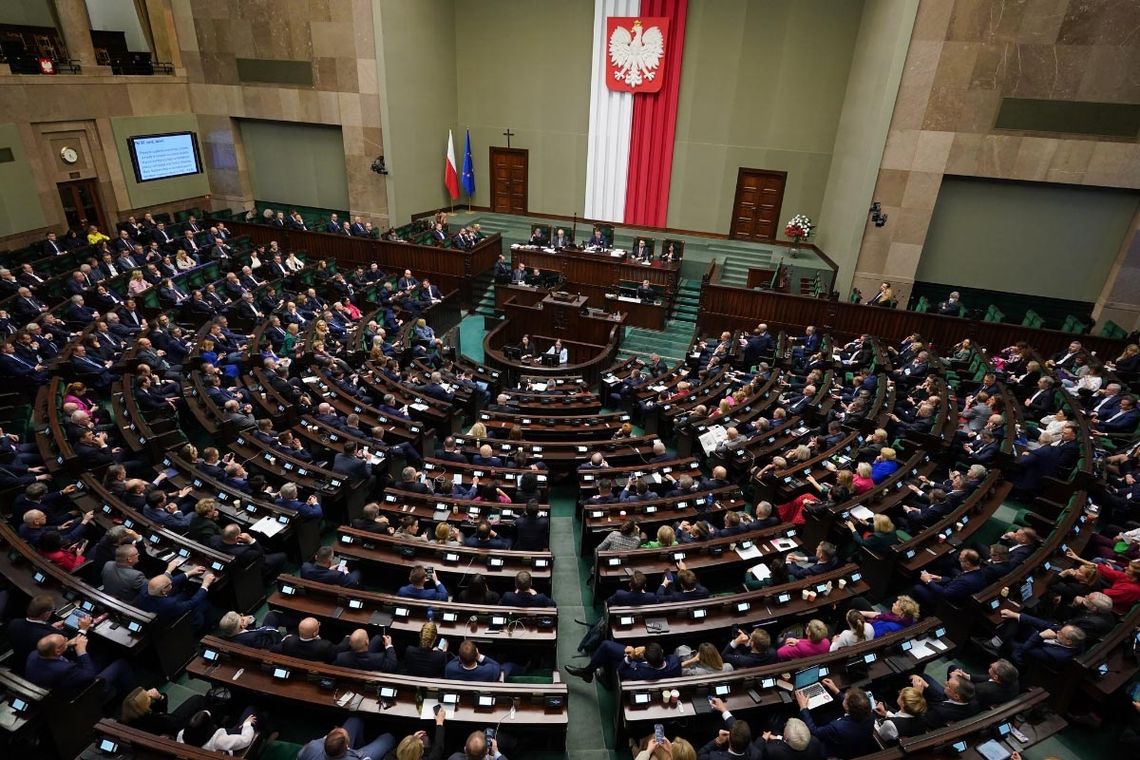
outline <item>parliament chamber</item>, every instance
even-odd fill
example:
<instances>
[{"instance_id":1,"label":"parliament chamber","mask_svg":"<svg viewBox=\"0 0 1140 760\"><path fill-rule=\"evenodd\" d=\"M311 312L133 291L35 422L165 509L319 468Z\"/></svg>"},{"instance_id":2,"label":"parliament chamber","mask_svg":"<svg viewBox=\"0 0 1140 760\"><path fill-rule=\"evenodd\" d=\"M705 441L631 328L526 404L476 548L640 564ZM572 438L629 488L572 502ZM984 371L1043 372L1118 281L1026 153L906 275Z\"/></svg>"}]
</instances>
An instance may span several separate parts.
<instances>
[{"instance_id":1,"label":"parliament chamber","mask_svg":"<svg viewBox=\"0 0 1140 760\"><path fill-rule=\"evenodd\" d=\"M867 760L1105 758L1140 753L1140 218L1140 98L1132 81L1140 13L1112 4L983 0L746 0L706 4L681 0L299 0L284 4L207 0L15 0L0 7L0 756L70 760L263 758L267 760L612 760Z\"/></svg>"}]
</instances>

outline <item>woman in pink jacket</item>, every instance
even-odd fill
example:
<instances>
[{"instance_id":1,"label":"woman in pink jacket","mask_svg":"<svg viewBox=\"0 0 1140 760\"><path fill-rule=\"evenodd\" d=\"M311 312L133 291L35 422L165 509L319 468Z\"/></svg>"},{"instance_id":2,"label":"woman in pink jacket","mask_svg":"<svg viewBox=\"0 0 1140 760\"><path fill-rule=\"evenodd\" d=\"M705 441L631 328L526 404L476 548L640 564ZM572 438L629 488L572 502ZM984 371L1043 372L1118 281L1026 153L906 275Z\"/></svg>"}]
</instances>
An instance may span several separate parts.
<instances>
[{"instance_id":1,"label":"woman in pink jacket","mask_svg":"<svg viewBox=\"0 0 1140 760\"><path fill-rule=\"evenodd\" d=\"M807 638L799 639L791 637L786 638L784 643L777 651L778 661L784 661L808 657L829 652L830 648L830 642L826 625L818 619L812 619L805 625L805 633Z\"/></svg>"}]
</instances>

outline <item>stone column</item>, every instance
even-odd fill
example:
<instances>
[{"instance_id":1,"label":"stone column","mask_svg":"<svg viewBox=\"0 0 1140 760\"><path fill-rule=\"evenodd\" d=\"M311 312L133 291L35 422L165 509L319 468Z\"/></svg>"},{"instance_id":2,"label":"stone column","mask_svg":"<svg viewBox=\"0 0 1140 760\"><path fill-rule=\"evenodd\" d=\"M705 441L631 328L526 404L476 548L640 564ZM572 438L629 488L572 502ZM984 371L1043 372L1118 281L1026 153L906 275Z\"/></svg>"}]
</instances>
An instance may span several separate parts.
<instances>
[{"instance_id":1,"label":"stone column","mask_svg":"<svg viewBox=\"0 0 1140 760\"><path fill-rule=\"evenodd\" d=\"M53 0L60 31L71 58L79 61L84 75L111 75L111 69L107 66L99 66L96 62L94 49L91 37L91 27L85 0Z\"/></svg>"},{"instance_id":2,"label":"stone column","mask_svg":"<svg viewBox=\"0 0 1140 760\"><path fill-rule=\"evenodd\" d=\"M170 0L146 0L145 4L148 20L142 20L144 24L149 23L153 48L154 59L158 61L172 63L177 72L183 68L181 53Z\"/></svg>"},{"instance_id":3,"label":"stone column","mask_svg":"<svg viewBox=\"0 0 1140 760\"><path fill-rule=\"evenodd\" d=\"M1098 323L1098 328L1093 331L1099 334L1099 327L1108 321L1113 321L1128 332L1140 329L1140 209L1133 218L1131 227L1124 237L1120 250L1094 308L1093 315Z\"/></svg>"}]
</instances>

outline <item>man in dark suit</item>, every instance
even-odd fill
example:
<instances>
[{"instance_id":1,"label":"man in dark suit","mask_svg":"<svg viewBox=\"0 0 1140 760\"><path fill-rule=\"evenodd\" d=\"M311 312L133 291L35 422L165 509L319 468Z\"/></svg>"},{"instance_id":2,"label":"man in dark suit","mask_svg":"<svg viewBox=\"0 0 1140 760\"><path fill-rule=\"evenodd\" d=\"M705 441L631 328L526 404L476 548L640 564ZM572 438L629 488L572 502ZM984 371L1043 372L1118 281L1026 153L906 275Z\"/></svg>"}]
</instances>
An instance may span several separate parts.
<instances>
[{"instance_id":1,"label":"man in dark suit","mask_svg":"<svg viewBox=\"0 0 1140 760\"><path fill-rule=\"evenodd\" d=\"M581 678L588 683L592 682L596 671L600 669L614 667L623 681L651 681L679 677L682 671L680 659L674 654L666 655L661 645L655 641L641 647L623 646L615 641L607 640L594 652L588 664L581 667L565 666L567 673Z\"/></svg>"},{"instance_id":2,"label":"man in dark suit","mask_svg":"<svg viewBox=\"0 0 1140 760\"><path fill-rule=\"evenodd\" d=\"M397 659L391 636L378 634L369 638L367 631L363 629L356 629L337 646L337 654L333 662L337 666L377 672L394 673L397 668Z\"/></svg>"},{"instance_id":3,"label":"man in dark suit","mask_svg":"<svg viewBox=\"0 0 1140 760\"><path fill-rule=\"evenodd\" d=\"M762 628L756 628L749 634L738 628L736 635L724 648L721 653L723 661L731 665L736 669L758 667L776 662L777 658L776 650L772 647L770 635Z\"/></svg>"},{"instance_id":4,"label":"man in dark suit","mask_svg":"<svg viewBox=\"0 0 1140 760\"><path fill-rule=\"evenodd\" d=\"M546 551L549 547L549 540L550 522L548 517L541 516L538 500L530 499L527 504L524 514L516 519L515 525L516 533L516 540L513 548L517 551Z\"/></svg>"},{"instance_id":5,"label":"man in dark suit","mask_svg":"<svg viewBox=\"0 0 1140 760\"><path fill-rule=\"evenodd\" d=\"M356 217L354 221L350 226L350 235L357 237L368 237L368 232L360 217Z\"/></svg>"},{"instance_id":6,"label":"man in dark suit","mask_svg":"<svg viewBox=\"0 0 1140 760\"><path fill-rule=\"evenodd\" d=\"M312 560L302 564L300 574L302 578L322 583L350 588L359 588L361 584L361 575L360 570L348 571L340 565L333 567L334 552L332 546L322 546L317 551Z\"/></svg>"},{"instance_id":7,"label":"man in dark suit","mask_svg":"<svg viewBox=\"0 0 1140 760\"><path fill-rule=\"evenodd\" d=\"M1125 434L1132 433L1140 422L1140 410L1137 410L1135 399L1131 396L1125 396L1120 399L1118 410L1110 415L1100 416L1095 423L1094 435L1101 434Z\"/></svg>"},{"instance_id":8,"label":"man in dark suit","mask_svg":"<svg viewBox=\"0 0 1140 760\"><path fill-rule=\"evenodd\" d=\"M634 571L629 581L629 589L620 589L616 591L605 601L609 607L622 606L639 606L658 603L660 600L655 593L646 590L648 579L641 571Z\"/></svg>"},{"instance_id":9,"label":"man in dark suit","mask_svg":"<svg viewBox=\"0 0 1140 760\"><path fill-rule=\"evenodd\" d=\"M500 254L494 266L493 274L496 282L504 283L509 281L511 277L511 269L504 256Z\"/></svg>"},{"instance_id":10,"label":"man in dark suit","mask_svg":"<svg viewBox=\"0 0 1140 760\"><path fill-rule=\"evenodd\" d=\"M1074 598L1075 613L1061 622L1054 621L1007 609L1000 610L1002 621L997 630L997 635L990 643L1000 648L1008 643L1012 645L1015 649L1035 635L1042 634L1042 640L1055 639L1057 631L1066 625L1078 628L1084 632L1088 642L1098 642L1116 626L1118 620L1113 613L1113 600L1100 591Z\"/></svg>"},{"instance_id":11,"label":"man in dark suit","mask_svg":"<svg viewBox=\"0 0 1140 760\"><path fill-rule=\"evenodd\" d=\"M342 231L341 225L338 219L338 215L335 213L331 213L329 220L325 223L324 232L332 234L340 234Z\"/></svg>"},{"instance_id":12,"label":"man in dark suit","mask_svg":"<svg viewBox=\"0 0 1140 760\"><path fill-rule=\"evenodd\" d=\"M545 594L540 593L533 588L533 580L531 574L524 570L516 574L514 585L514 590L504 593L501 598L499 604L503 606L518 607L556 607L555 602Z\"/></svg>"},{"instance_id":13,"label":"man in dark suit","mask_svg":"<svg viewBox=\"0 0 1140 760\"><path fill-rule=\"evenodd\" d=\"M88 638L85 628L70 641L58 633L49 634L39 641L35 651L28 656L25 665L25 678L44 689L74 692L81 690L97 679L102 680L106 686L105 694L123 696L133 687L135 679L126 660L116 660L101 670L87 652ZM65 657L68 649L74 647L75 659Z\"/></svg>"},{"instance_id":14,"label":"man in dark suit","mask_svg":"<svg viewBox=\"0 0 1140 760\"><path fill-rule=\"evenodd\" d=\"M1049 630L1039 632L1032 635L1022 644L1015 649L1012 659L1017 666L1023 668L1034 668L1041 667L1058 670L1082 651L1087 637L1084 631L1073 625L1065 625L1052 636L1046 635L1053 632Z\"/></svg>"},{"instance_id":15,"label":"man in dark suit","mask_svg":"<svg viewBox=\"0 0 1140 760\"><path fill-rule=\"evenodd\" d=\"M935 681L928 681L926 677L915 674L911 676L911 686L923 692L928 708L923 720L929 729L941 728L951 722L959 721L976 715L982 708L976 698L976 688L967 675L959 669L950 674L944 684L939 684Z\"/></svg>"},{"instance_id":16,"label":"man in dark suit","mask_svg":"<svg viewBox=\"0 0 1140 760\"><path fill-rule=\"evenodd\" d=\"M256 619L251 615L242 615L234 610L224 614L219 622L219 635L233 643L259 649L269 649L280 643L283 639L282 633L278 630L279 620L277 615L274 611L267 612L260 627L256 623Z\"/></svg>"},{"instance_id":17,"label":"man in dark suit","mask_svg":"<svg viewBox=\"0 0 1140 760\"><path fill-rule=\"evenodd\" d=\"M1056 443L1047 431L1042 431L1038 439L1041 444L1038 448L1024 452L1017 460L1017 470L1010 479L1013 483L1015 493L1020 495L1022 499L1031 499L1042 490L1044 478L1056 476L1059 471L1059 463L1063 450Z\"/></svg>"},{"instance_id":18,"label":"man in dark suit","mask_svg":"<svg viewBox=\"0 0 1140 760\"><path fill-rule=\"evenodd\" d=\"M364 459L363 451L357 448L356 441L345 442L344 451L335 455L332 466L333 471L347 476L350 482L356 483L369 480L373 473L372 465Z\"/></svg>"},{"instance_id":19,"label":"man in dark suit","mask_svg":"<svg viewBox=\"0 0 1140 760\"><path fill-rule=\"evenodd\" d=\"M438 244L444 243L447 239L447 232L444 228L443 224L438 222L434 224L431 234L431 237L434 242Z\"/></svg>"},{"instance_id":20,"label":"man in dark suit","mask_svg":"<svg viewBox=\"0 0 1140 760\"><path fill-rule=\"evenodd\" d=\"M959 668L952 669L948 676L971 681L975 687L975 697L980 709L986 709L1013 700L1019 693L1019 672L1009 660L999 659L990 664L985 674L971 674Z\"/></svg>"},{"instance_id":21,"label":"man in dark suit","mask_svg":"<svg viewBox=\"0 0 1140 760\"><path fill-rule=\"evenodd\" d=\"M511 273L511 284L520 285L525 283L527 278L528 274L525 264L523 262L519 262L516 268Z\"/></svg>"},{"instance_id":22,"label":"man in dark suit","mask_svg":"<svg viewBox=\"0 0 1140 760\"><path fill-rule=\"evenodd\" d=\"M155 614L155 622L160 625L168 625L175 622L187 612L192 612L193 627L198 632L206 627L208 604L207 600L209 587L213 584L215 577L212 572L206 571L201 577L201 585L192 596L186 597L174 593L182 590L191 575L179 573L172 578L164 574L152 578L136 599L135 604L138 608Z\"/></svg>"},{"instance_id":23,"label":"man in dark suit","mask_svg":"<svg viewBox=\"0 0 1140 760\"><path fill-rule=\"evenodd\" d=\"M66 252L65 247L57 241L56 232L49 232L41 247L44 256L55 256L60 255Z\"/></svg>"},{"instance_id":24,"label":"man in dark suit","mask_svg":"<svg viewBox=\"0 0 1140 760\"><path fill-rule=\"evenodd\" d=\"M332 643L320 637L320 624L318 620L307 616L298 623L297 635L287 636L271 650L295 658L316 662L332 663L336 655L336 648Z\"/></svg>"},{"instance_id":25,"label":"man in dark suit","mask_svg":"<svg viewBox=\"0 0 1140 760\"><path fill-rule=\"evenodd\" d=\"M15 618L8 624L8 639L13 651L11 662L13 669L22 676L28 656L34 652L40 640L49 635L58 633L59 629L49 622L55 609L55 604L52 596L42 594L31 597L24 618ZM80 630L85 630L91 625L91 617L85 616L80 621Z\"/></svg>"},{"instance_id":26,"label":"man in dark suit","mask_svg":"<svg viewBox=\"0 0 1140 760\"><path fill-rule=\"evenodd\" d=\"M572 245L572 241L563 228L559 228L553 237L550 246L556 250L560 250Z\"/></svg>"},{"instance_id":27,"label":"man in dark suit","mask_svg":"<svg viewBox=\"0 0 1140 760\"><path fill-rule=\"evenodd\" d=\"M814 737L818 738L822 744L824 757L854 758L877 751L878 747L873 736L875 726L871 703L861 688L852 687L847 690L842 701L844 715L822 725L817 725L808 707L808 699L801 689L795 692L795 698L800 711L800 717ZM826 678L820 683L834 695L838 696L839 689L830 678Z\"/></svg>"},{"instance_id":28,"label":"man in dark suit","mask_svg":"<svg viewBox=\"0 0 1140 760\"><path fill-rule=\"evenodd\" d=\"M826 573L837 568L840 564L836 545L826 541L822 541L817 545L814 557L814 562L806 563L788 562L787 567L790 576L798 579Z\"/></svg>"},{"instance_id":29,"label":"man in dark suit","mask_svg":"<svg viewBox=\"0 0 1140 760\"><path fill-rule=\"evenodd\" d=\"M759 324L747 339L741 338L740 342L743 349L743 358L741 364L745 369L749 369L773 353L775 346L775 342L769 332L766 324Z\"/></svg>"},{"instance_id":30,"label":"man in dark suit","mask_svg":"<svg viewBox=\"0 0 1140 760\"><path fill-rule=\"evenodd\" d=\"M973 549L964 549L959 554L960 574L948 581L942 577L924 570L920 575L920 584L916 586L911 594L923 609L934 609L936 600L941 598L954 605L961 605L972 595L989 585L989 580L982 566L978 552Z\"/></svg>"}]
</instances>

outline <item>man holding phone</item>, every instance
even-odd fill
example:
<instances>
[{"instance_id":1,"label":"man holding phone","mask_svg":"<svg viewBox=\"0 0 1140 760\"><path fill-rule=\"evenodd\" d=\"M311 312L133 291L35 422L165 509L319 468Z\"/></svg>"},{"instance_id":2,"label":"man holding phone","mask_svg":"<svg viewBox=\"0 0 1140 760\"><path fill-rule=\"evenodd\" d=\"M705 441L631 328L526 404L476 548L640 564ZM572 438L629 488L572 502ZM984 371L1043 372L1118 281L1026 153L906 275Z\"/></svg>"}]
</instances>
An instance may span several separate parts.
<instances>
[{"instance_id":1,"label":"man holding phone","mask_svg":"<svg viewBox=\"0 0 1140 760\"><path fill-rule=\"evenodd\" d=\"M456 752L449 756L448 760L508 760L499 750L498 738L494 729L487 729L483 731L474 731L469 735L462 752Z\"/></svg>"}]
</instances>

